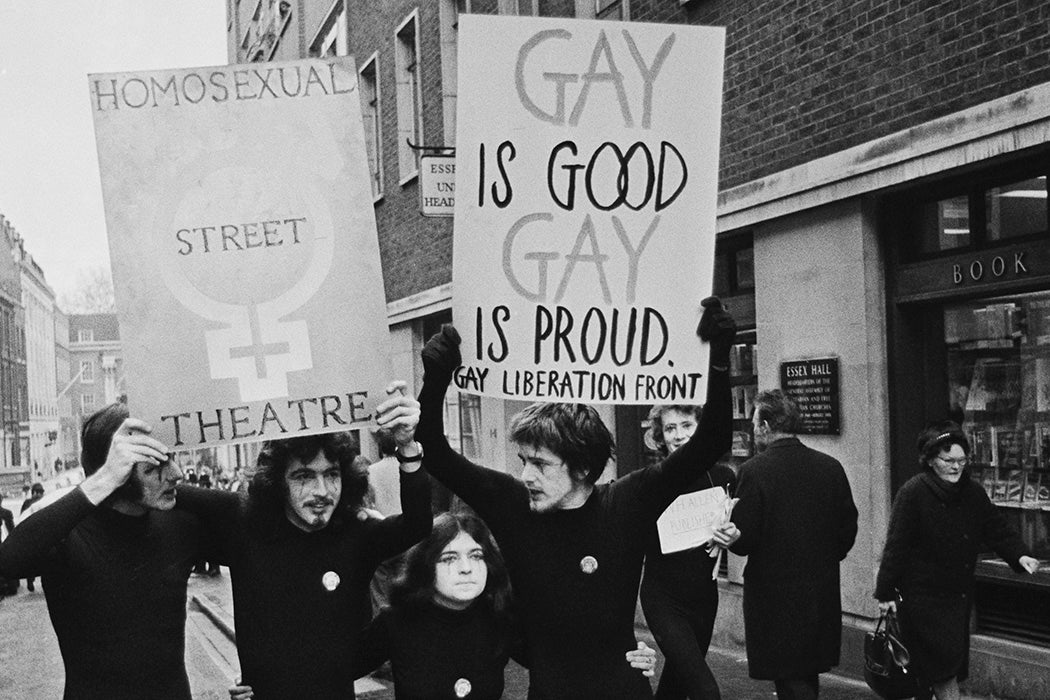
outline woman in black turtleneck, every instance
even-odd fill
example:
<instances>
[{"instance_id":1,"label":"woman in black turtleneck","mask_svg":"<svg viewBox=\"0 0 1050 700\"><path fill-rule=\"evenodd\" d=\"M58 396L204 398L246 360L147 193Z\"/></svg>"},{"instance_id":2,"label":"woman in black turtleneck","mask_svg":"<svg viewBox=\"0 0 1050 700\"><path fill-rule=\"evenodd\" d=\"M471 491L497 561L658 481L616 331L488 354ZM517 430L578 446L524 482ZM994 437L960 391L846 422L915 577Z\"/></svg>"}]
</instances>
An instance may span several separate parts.
<instances>
[{"instance_id":1,"label":"woman in black turtleneck","mask_svg":"<svg viewBox=\"0 0 1050 700\"><path fill-rule=\"evenodd\" d=\"M970 447L966 436L955 422L930 423L918 436L919 463L924 470L904 484L896 495L875 592L881 611L898 611L906 645L921 685L930 687L919 694L920 700L935 694L938 700L954 700L959 697L958 682L968 675L969 619L973 599L974 570L981 543L988 545L1018 572L1035 573L1040 562L1028 555L1022 541L980 485L971 480L967 468Z\"/></svg>"}]
</instances>

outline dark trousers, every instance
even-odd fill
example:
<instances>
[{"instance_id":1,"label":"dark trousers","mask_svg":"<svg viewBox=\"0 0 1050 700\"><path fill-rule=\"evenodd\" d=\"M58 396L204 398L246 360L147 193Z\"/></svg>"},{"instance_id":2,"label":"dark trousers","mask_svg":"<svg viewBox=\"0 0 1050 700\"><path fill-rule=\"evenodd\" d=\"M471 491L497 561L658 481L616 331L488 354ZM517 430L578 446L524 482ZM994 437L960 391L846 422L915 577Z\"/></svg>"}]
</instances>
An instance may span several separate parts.
<instances>
[{"instance_id":1,"label":"dark trousers","mask_svg":"<svg viewBox=\"0 0 1050 700\"><path fill-rule=\"evenodd\" d=\"M700 594L688 596L693 600L683 600L678 596L669 594L663 587L650 581L642 584L641 601L647 622L665 659L655 698L659 700L721 700L719 687L705 659L710 644L718 602L717 581L710 580L700 584Z\"/></svg>"},{"instance_id":2,"label":"dark trousers","mask_svg":"<svg viewBox=\"0 0 1050 700\"><path fill-rule=\"evenodd\" d=\"M806 678L796 679L781 679L774 681L778 700L817 700L819 693L819 675L814 675Z\"/></svg>"}]
</instances>

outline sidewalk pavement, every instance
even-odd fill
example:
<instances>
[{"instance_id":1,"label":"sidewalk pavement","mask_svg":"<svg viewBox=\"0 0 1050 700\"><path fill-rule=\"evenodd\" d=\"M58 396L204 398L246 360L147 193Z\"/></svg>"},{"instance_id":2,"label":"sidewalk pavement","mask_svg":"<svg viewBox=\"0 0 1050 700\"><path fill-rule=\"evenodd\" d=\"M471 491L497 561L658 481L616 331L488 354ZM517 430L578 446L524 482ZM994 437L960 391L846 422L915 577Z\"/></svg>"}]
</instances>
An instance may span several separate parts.
<instances>
[{"instance_id":1,"label":"sidewalk pavement","mask_svg":"<svg viewBox=\"0 0 1050 700\"><path fill-rule=\"evenodd\" d=\"M720 686L722 697L728 700L770 700L776 697L772 682L752 680L748 677L746 658L743 650L712 648L708 654L707 660ZM224 568L220 577L191 576L189 587L191 609L197 609L232 640L234 633L232 595L228 570ZM877 696L862 681L830 673L822 675L820 697L824 700L877 700ZM368 700L393 700L394 694L388 671L381 669L375 675L358 680L355 685L358 697ZM512 662L507 668L504 698L508 700L524 700L527 696L528 680L526 671ZM647 629L639 627L636 632L639 639L656 648L655 642ZM654 689L662 668L663 656L658 655L657 677L652 680ZM975 697L964 695L961 700L979 700Z\"/></svg>"}]
</instances>

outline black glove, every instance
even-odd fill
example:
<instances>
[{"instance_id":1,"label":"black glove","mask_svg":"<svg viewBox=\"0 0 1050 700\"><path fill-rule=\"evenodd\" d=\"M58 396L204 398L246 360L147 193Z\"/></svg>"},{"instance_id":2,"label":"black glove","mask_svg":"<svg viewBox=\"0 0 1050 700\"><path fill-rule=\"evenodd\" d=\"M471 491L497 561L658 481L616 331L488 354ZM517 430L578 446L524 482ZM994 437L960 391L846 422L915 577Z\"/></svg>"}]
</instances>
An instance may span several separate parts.
<instances>
[{"instance_id":1,"label":"black glove","mask_svg":"<svg viewBox=\"0 0 1050 700\"><path fill-rule=\"evenodd\" d=\"M710 364L724 367L728 367L730 351L736 334L736 323L717 296L704 298L700 305L705 309L697 328L697 335L703 340L709 343L711 348Z\"/></svg>"},{"instance_id":2,"label":"black glove","mask_svg":"<svg viewBox=\"0 0 1050 700\"><path fill-rule=\"evenodd\" d=\"M443 382L446 387L451 380L454 370L462 364L461 355L459 347L461 340L459 334L451 324L443 324L441 331L432 336L427 342L421 354L425 374L424 381L430 379Z\"/></svg>"}]
</instances>

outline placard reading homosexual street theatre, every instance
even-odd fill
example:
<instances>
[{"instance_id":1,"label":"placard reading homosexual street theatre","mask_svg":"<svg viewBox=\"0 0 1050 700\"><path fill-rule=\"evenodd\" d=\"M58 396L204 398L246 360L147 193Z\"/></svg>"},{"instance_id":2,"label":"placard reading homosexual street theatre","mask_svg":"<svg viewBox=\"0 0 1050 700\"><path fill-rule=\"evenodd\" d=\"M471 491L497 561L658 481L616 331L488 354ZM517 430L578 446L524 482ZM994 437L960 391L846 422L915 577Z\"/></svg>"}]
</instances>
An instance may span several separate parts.
<instances>
[{"instance_id":1,"label":"placard reading homosexual street theatre","mask_svg":"<svg viewBox=\"0 0 1050 700\"><path fill-rule=\"evenodd\" d=\"M463 365L455 374L457 388L473 393L515 399L606 403L701 402L706 392L707 350L695 337L701 299L710 294L713 266L724 32L719 28L467 14L461 17L459 76L454 255L454 321L463 338Z\"/></svg>"},{"instance_id":2,"label":"placard reading homosexual street theatre","mask_svg":"<svg viewBox=\"0 0 1050 700\"><path fill-rule=\"evenodd\" d=\"M130 411L153 424L156 436L173 447L182 448L346 430L369 421L388 372L388 338L378 246L353 59L333 59L89 76L90 102L94 118Z\"/></svg>"}]
</instances>

